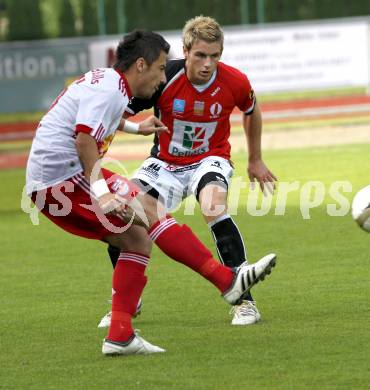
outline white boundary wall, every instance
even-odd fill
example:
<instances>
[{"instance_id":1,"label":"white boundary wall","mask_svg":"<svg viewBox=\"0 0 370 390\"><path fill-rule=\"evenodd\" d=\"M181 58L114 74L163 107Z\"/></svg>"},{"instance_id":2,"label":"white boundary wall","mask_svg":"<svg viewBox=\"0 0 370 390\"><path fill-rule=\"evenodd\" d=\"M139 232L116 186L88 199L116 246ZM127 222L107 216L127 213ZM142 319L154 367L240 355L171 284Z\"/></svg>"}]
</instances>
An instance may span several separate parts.
<instances>
[{"instance_id":1,"label":"white boundary wall","mask_svg":"<svg viewBox=\"0 0 370 390\"><path fill-rule=\"evenodd\" d=\"M350 22L346 23L279 27L256 31L250 31L228 32L225 36L225 48L223 60L242 70L248 74L255 89L261 92L316 89L336 87L357 86L369 85L368 32L368 22Z\"/></svg>"},{"instance_id":2,"label":"white boundary wall","mask_svg":"<svg viewBox=\"0 0 370 390\"><path fill-rule=\"evenodd\" d=\"M257 94L320 89L354 87L367 87L370 94L370 17L359 17L294 23L270 24L254 27L237 26L225 28L225 48L222 60L247 73ZM67 84L90 69L109 66L109 60L113 58L116 45L122 37L116 36L79 38L5 43L0 43L0 112L21 112L44 111ZM162 32L171 44L171 57L182 57L181 31Z\"/></svg>"},{"instance_id":3,"label":"white boundary wall","mask_svg":"<svg viewBox=\"0 0 370 390\"><path fill-rule=\"evenodd\" d=\"M247 73L255 89L259 93L294 91L361 86L365 87L370 85L370 36L369 19L361 18L282 24L272 24L254 28L246 28L241 26L232 28L225 28L225 45L222 61L235 67ZM92 67L107 66L106 60L108 48L114 49L118 40L108 40L90 44L90 61ZM171 45L171 56L180 58L182 54L181 31L163 33Z\"/></svg>"}]
</instances>

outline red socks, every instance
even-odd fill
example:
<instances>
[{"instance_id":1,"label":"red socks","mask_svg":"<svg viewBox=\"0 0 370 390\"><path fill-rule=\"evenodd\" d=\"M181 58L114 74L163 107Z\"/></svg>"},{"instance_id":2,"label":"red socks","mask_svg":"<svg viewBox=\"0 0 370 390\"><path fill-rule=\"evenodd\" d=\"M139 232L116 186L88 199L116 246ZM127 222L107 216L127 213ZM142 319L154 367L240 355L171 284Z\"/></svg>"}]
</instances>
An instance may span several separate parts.
<instances>
[{"instance_id":1,"label":"red socks","mask_svg":"<svg viewBox=\"0 0 370 390\"><path fill-rule=\"evenodd\" d=\"M136 311L137 305L143 290L148 280L144 274L149 258L142 255L130 252L122 252L117 262L113 275L112 304L112 314L111 325L109 330L108 339L112 341L123 342L128 341L134 334L131 322L132 316Z\"/></svg>"},{"instance_id":2,"label":"red socks","mask_svg":"<svg viewBox=\"0 0 370 390\"><path fill-rule=\"evenodd\" d=\"M225 292L231 285L234 275L231 269L222 265L214 259L211 253L193 233L190 228L185 225L181 225L177 224L176 220L168 216L166 220L156 222L149 230L148 233L150 237L164 253L176 261L181 263L189 267L201 275L216 286L221 292Z\"/></svg>"},{"instance_id":3,"label":"red socks","mask_svg":"<svg viewBox=\"0 0 370 390\"><path fill-rule=\"evenodd\" d=\"M150 237L166 255L194 270L216 286L223 294L231 285L234 275L233 271L229 268L222 265L213 258L211 252L203 245L186 225L179 226L174 218L168 217L164 221L158 222L152 226L148 233ZM108 339L112 341L123 342L129 341L133 337L134 333L131 322L132 317L136 310L137 305L147 280L144 274L146 266L149 260L148 257L136 253L128 252L122 252L115 267L113 277L112 314L111 325L109 331Z\"/></svg>"}]
</instances>

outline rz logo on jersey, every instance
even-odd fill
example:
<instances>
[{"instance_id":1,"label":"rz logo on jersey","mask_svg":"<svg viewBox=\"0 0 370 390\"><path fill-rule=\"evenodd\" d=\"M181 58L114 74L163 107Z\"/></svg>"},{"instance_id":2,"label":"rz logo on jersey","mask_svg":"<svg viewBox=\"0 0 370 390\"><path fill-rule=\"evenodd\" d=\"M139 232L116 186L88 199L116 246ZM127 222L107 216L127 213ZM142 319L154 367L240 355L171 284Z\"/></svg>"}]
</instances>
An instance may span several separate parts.
<instances>
[{"instance_id":1,"label":"rz logo on jersey","mask_svg":"<svg viewBox=\"0 0 370 390\"><path fill-rule=\"evenodd\" d=\"M215 118L219 116L222 110L222 105L220 103L216 102L210 106L210 111L212 119L213 118Z\"/></svg>"},{"instance_id":2,"label":"rz logo on jersey","mask_svg":"<svg viewBox=\"0 0 370 390\"><path fill-rule=\"evenodd\" d=\"M203 144L206 133L206 129L202 127L197 127L185 126L184 131L183 145L185 148L193 150L198 148L199 147Z\"/></svg>"},{"instance_id":3,"label":"rz logo on jersey","mask_svg":"<svg viewBox=\"0 0 370 390\"><path fill-rule=\"evenodd\" d=\"M209 149L209 140L214 133L218 122L198 122L182 121L175 118L173 125L173 135L168 149L169 153L175 156L191 156L206 153Z\"/></svg>"}]
</instances>

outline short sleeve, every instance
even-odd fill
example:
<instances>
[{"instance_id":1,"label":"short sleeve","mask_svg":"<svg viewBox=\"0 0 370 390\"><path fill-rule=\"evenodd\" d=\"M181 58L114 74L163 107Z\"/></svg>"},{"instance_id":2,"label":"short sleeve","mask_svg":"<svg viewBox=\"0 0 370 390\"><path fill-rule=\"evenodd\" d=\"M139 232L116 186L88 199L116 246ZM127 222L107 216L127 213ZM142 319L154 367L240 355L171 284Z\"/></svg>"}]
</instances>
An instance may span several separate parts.
<instances>
[{"instance_id":1,"label":"short sleeve","mask_svg":"<svg viewBox=\"0 0 370 390\"><path fill-rule=\"evenodd\" d=\"M251 114L253 111L255 106L256 100L255 96L254 91L246 75L242 73L239 73L238 78L237 88L234 93L235 98L236 102L236 106L243 112L247 115Z\"/></svg>"},{"instance_id":2,"label":"short sleeve","mask_svg":"<svg viewBox=\"0 0 370 390\"><path fill-rule=\"evenodd\" d=\"M119 103L120 99L113 91L109 91L93 90L86 88L86 90L80 97L78 110L76 118L76 132L82 132L89 133L96 141L100 141L105 138L111 127L117 121L117 127L122 114Z\"/></svg>"}]
</instances>

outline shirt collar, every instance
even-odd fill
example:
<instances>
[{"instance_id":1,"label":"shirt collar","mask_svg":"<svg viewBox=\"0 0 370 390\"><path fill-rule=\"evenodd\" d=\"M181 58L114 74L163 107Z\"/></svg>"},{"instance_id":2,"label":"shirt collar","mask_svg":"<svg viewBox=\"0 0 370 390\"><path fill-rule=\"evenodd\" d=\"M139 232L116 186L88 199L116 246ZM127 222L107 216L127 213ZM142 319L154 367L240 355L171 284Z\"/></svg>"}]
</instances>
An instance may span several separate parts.
<instances>
[{"instance_id":1,"label":"shirt collar","mask_svg":"<svg viewBox=\"0 0 370 390\"><path fill-rule=\"evenodd\" d=\"M196 84L192 83L192 84L197 90L201 92L205 90L213 83L216 78L217 74L217 68L213 73L210 79L207 83L203 84Z\"/></svg>"},{"instance_id":2,"label":"shirt collar","mask_svg":"<svg viewBox=\"0 0 370 390\"><path fill-rule=\"evenodd\" d=\"M124 73L120 70L116 68L113 69L119 74L119 75L123 81L124 82L126 91L129 99L131 99L133 97L132 92L126 77Z\"/></svg>"}]
</instances>

